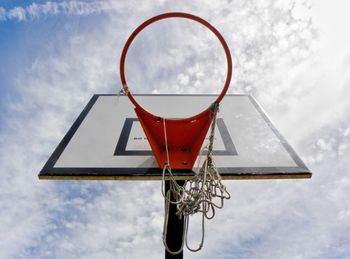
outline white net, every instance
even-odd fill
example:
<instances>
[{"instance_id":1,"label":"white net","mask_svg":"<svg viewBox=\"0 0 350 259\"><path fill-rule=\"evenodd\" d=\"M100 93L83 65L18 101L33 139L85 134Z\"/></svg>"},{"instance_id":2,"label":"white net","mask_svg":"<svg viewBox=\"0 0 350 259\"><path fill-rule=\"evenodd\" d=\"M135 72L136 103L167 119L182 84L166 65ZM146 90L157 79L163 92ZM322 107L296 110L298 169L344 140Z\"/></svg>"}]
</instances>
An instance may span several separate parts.
<instances>
[{"instance_id":1,"label":"white net","mask_svg":"<svg viewBox=\"0 0 350 259\"><path fill-rule=\"evenodd\" d=\"M163 170L162 193L164 197L166 206L165 211L165 216L163 234L163 242L167 251L171 254L179 254L183 249L185 243L189 250L194 252L199 251L202 247L204 242L205 226L205 219L212 219L215 215L215 208L223 208L225 199L230 199L230 195L222 183L220 175L213 160L213 148L216 123L216 116L218 112L218 106L215 102L211 109L212 113L212 123L209 138L209 142L205 149L207 153L205 160L199 170L193 178L184 182L186 183L182 186L177 183L173 175L169 161L169 155L167 143L166 124L166 120L163 119L164 134L165 138L167 157L167 163L164 167ZM177 208L176 215L180 218L184 217L184 228L182 241L182 245L178 251L172 251L168 248L166 240L169 214L169 210L170 204L175 204ZM190 248L187 240L189 224L189 216L190 216L196 213L202 213L202 227L201 240L197 248ZM166 174L170 179L170 187L167 193L165 193L164 186ZM172 196L174 200L171 199Z\"/></svg>"}]
</instances>

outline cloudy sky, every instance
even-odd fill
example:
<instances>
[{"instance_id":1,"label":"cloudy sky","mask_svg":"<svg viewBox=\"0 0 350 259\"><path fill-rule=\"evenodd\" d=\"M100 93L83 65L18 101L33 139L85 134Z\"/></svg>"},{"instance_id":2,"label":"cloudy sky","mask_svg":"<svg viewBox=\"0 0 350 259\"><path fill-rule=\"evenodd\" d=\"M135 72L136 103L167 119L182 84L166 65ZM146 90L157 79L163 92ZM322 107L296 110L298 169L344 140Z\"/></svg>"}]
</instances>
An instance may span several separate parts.
<instances>
[{"instance_id":1,"label":"cloudy sky","mask_svg":"<svg viewBox=\"0 0 350 259\"><path fill-rule=\"evenodd\" d=\"M231 49L234 61L234 75L230 93L252 93L314 174L312 180L256 181L234 181L226 182L233 197L208 225L204 248L198 253L184 252L187 258L350 258L350 45L348 1L285 0L255 1L251 0L203 1L87 1L32 1L0 0L0 258L142 258L145 254L149 258L163 258L162 236L163 204L158 182L38 181L37 174L81 110L94 93L117 93L120 88L118 69L122 46L133 29L146 19L163 12L174 11L189 12L207 19L222 33ZM215 39L197 24L175 20L160 23L146 30L135 42L128 57L126 72L131 87L138 93L218 93L225 77L224 55ZM198 228L194 226L192 238L196 241Z\"/></svg>"}]
</instances>

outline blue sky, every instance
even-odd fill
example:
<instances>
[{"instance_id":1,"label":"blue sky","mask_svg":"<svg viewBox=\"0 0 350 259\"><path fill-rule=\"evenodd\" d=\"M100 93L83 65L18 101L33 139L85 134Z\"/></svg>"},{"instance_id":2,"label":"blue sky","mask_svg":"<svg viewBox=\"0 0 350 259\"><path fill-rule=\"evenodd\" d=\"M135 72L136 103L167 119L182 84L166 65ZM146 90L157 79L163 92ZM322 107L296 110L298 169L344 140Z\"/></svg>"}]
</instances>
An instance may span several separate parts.
<instances>
[{"instance_id":1,"label":"blue sky","mask_svg":"<svg viewBox=\"0 0 350 259\"><path fill-rule=\"evenodd\" d=\"M185 257L198 258L350 258L350 204L350 161L350 38L347 27L350 21L347 11L350 7L347 1L276 1L256 1L236 0L223 2L207 1L176 2L159 0L148 3L137 1L24 1L1 1L0 6L0 171L0 258L139 258L146 253L149 258L163 258L162 235L163 203L158 182L96 182L38 181L37 175L47 159L93 93L116 93L120 88L118 70L119 58L123 44L133 29L147 18L166 11L185 11L201 16L212 23L225 37L233 53L234 78L229 92L252 93L265 109L277 127L300 155L314 174L310 181L229 181L227 185L233 197L207 226L207 234L203 250L197 253L185 252ZM218 92L226 73L221 49L207 33L190 24L174 22L170 29L165 30L166 23L157 25L146 31L130 50L127 65L127 75L136 92L157 93L175 93ZM160 71L167 69L166 77Z\"/></svg>"}]
</instances>

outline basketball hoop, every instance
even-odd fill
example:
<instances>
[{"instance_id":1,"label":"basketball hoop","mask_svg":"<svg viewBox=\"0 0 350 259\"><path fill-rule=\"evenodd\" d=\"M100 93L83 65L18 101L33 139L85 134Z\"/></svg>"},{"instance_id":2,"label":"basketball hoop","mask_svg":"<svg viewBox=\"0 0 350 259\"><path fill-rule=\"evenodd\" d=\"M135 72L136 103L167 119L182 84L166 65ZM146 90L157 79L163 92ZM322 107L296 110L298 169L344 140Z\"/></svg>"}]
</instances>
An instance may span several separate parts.
<instances>
[{"instance_id":1,"label":"basketball hoop","mask_svg":"<svg viewBox=\"0 0 350 259\"><path fill-rule=\"evenodd\" d=\"M231 197L221 180L245 179L292 179L311 178L312 174L297 154L273 125L254 98L249 95L228 95L222 105L220 118L216 119L220 103L225 95L230 83L232 72L232 63L228 46L218 31L206 21L196 16L184 13L166 13L152 18L143 23L132 33L123 50L120 63L120 73L123 87L118 95L94 94L39 173L39 179L64 180L161 180L161 187L165 202L165 213L163 229L163 242L166 250L165 258L183 258L183 249L185 245L192 252L198 251L203 247L205 232L205 220L211 220L215 215L215 209L223 208L224 200ZM223 89L215 101L205 110L189 118L172 119L159 117L147 111L135 100L127 85L124 73L125 58L129 47L137 34L150 24L166 18L185 18L201 23L215 34L225 50L227 61L227 76ZM148 102L151 108L160 113L165 108L158 104L161 97L169 106L174 107L183 114L193 110L204 102L210 102L207 95L194 95L190 97L194 104L188 108L178 104L188 100L188 96L180 95L159 96L155 95L138 95L140 99ZM202 217L200 244L195 249L187 243L190 217L198 212ZM190 170L197 156L209 128L208 143L202 148L206 153L203 163L198 160L197 170ZM129 118L134 109L151 146L153 155L144 139L136 118ZM217 149L213 147L216 129L218 134L217 138L222 140L223 148ZM154 162L153 154L156 158L161 171ZM172 169L185 169L172 174ZM219 157L217 167L214 161L215 157ZM272 141L277 148L271 148ZM231 136L235 136L234 140L241 140L233 142ZM127 96L119 96L123 92ZM129 105L129 98L133 105Z\"/></svg>"},{"instance_id":2,"label":"basketball hoop","mask_svg":"<svg viewBox=\"0 0 350 259\"><path fill-rule=\"evenodd\" d=\"M156 16L142 23L131 35L127 41L122 52L120 63L120 74L123 87L125 93L134 105L136 114L146 135L159 167L163 168L162 191L166 205L166 213L163 232L163 242L168 253L175 255L181 253L185 244L190 251L197 251L202 248L204 240L204 222L205 218L210 219L215 216L215 208L223 208L223 199L229 199L230 196L225 187L221 182L221 177L213 161L212 155L217 112L221 101L226 93L230 83L232 74L232 62L229 49L223 37L213 26L203 19L193 15L185 13L177 13L167 13ZM202 24L216 35L225 51L227 62L227 76L222 91L215 101L207 108L203 111L197 114L187 118L174 119L164 118L153 114L145 110L136 100L132 94L127 84L124 71L126 54L132 42L138 34L147 26L157 21L169 18L183 18L193 20ZM166 239L167 235L169 209L171 205L176 206L176 215L185 222L183 232L182 244L178 249L174 251L168 247ZM184 186L178 184L172 173L172 169L192 169L208 132L210 126L209 144L207 147L207 152L206 159L196 175L192 179L186 180ZM187 237L189 216L198 212L202 214L202 237L198 248L194 249L189 247L187 241ZM169 187L168 191L164 191L165 176L168 172L169 182ZM175 197L175 201L172 201L171 197ZM213 213L209 216L209 212Z\"/></svg>"},{"instance_id":3,"label":"basketball hoop","mask_svg":"<svg viewBox=\"0 0 350 259\"><path fill-rule=\"evenodd\" d=\"M146 21L136 28L127 41L123 49L120 62L120 74L123 88L126 94L135 107L135 111L149 142L160 169L167 165L174 169L192 169L200 150L209 128L212 122L214 109L217 107L227 92L231 80L232 72L232 61L230 52L227 44L222 36L211 24L199 17L185 13L174 12L158 15ZM153 23L168 18L183 18L192 20L200 23L213 32L220 42L225 51L227 62L227 76L222 91L215 101L205 110L193 116L186 118L174 119L164 118L153 114L144 109L136 100L132 94L127 84L125 74L125 61L128 49L135 38L143 29Z\"/></svg>"}]
</instances>

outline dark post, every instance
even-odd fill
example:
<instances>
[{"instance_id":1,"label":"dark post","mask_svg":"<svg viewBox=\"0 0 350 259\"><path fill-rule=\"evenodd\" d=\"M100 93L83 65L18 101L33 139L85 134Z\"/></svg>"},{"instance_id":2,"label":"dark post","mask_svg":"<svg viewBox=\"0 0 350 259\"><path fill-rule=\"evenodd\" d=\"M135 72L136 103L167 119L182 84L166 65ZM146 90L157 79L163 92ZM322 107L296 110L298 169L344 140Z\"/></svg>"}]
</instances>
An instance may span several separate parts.
<instances>
[{"instance_id":1,"label":"dark post","mask_svg":"<svg viewBox=\"0 0 350 259\"><path fill-rule=\"evenodd\" d=\"M176 214L176 205L172 204L170 204L169 213L166 242L168 246L171 251L178 251L182 244L183 233L183 229L184 223L183 218L180 220L178 216ZM169 253L168 253L165 248L165 258L168 259L183 259L183 252L180 253L176 255L173 255ZM170 182L169 181L165 181L165 192L169 191L170 186ZM182 186L184 185L185 181L177 181L178 184ZM173 196L171 196L171 200L175 200Z\"/></svg>"}]
</instances>

